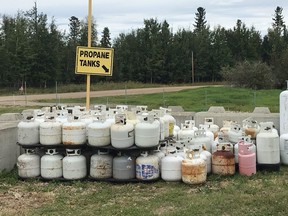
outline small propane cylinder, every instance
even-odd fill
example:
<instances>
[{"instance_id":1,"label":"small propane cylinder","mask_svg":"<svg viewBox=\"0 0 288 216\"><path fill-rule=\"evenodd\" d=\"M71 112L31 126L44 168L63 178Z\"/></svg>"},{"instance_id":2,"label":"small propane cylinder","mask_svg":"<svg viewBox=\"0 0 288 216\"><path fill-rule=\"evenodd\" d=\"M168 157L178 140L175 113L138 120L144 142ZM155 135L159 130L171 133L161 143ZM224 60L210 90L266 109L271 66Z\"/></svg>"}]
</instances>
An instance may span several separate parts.
<instances>
[{"instance_id":1,"label":"small propane cylinder","mask_svg":"<svg viewBox=\"0 0 288 216\"><path fill-rule=\"evenodd\" d=\"M121 155L121 153L118 154L118 155L113 158L113 178L116 179L123 180L127 180L134 179L136 175L135 163L135 159L133 157L126 155Z\"/></svg>"},{"instance_id":2,"label":"small propane cylinder","mask_svg":"<svg viewBox=\"0 0 288 216\"><path fill-rule=\"evenodd\" d=\"M94 118L95 119L94 122L88 125L88 141L89 145L94 146L99 146L97 147L105 146L109 145L111 142L111 135L110 131L111 125L108 121L106 121L104 116L102 115L100 115Z\"/></svg>"},{"instance_id":3,"label":"small propane cylinder","mask_svg":"<svg viewBox=\"0 0 288 216\"><path fill-rule=\"evenodd\" d=\"M206 181L207 177L207 169L205 160L204 160L200 157L199 148L197 151L196 149L193 151L190 150L186 151L186 156L184 160L182 160L182 167L181 171L182 175L182 180L184 183L191 184L198 184L203 183Z\"/></svg>"},{"instance_id":4,"label":"small propane cylinder","mask_svg":"<svg viewBox=\"0 0 288 216\"><path fill-rule=\"evenodd\" d=\"M206 126L207 124L209 128L214 135L214 139L218 136L219 128L219 126L215 124L214 123L214 118L210 117L211 118L206 118L204 119L204 123Z\"/></svg>"},{"instance_id":5,"label":"small propane cylinder","mask_svg":"<svg viewBox=\"0 0 288 216\"><path fill-rule=\"evenodd\" d=\"M212 172L213 174L226 175L234 175L235 173L235 163L234 154L231 152L232 144L228 143L221 143L217 144L217 151L212 154Z\"/></svg>"},{"instance_id":6,"label":"small propane cylinder","mask_svg":"<svg viewBox=\"0 0 288 216\"><path fill-rule=\"evenodd\" d=\"M45 145L58 145L62 143L62 123L56 121L55 116L53 115L47 116L45 116L45 121L41 123L40 124L40 144Z\"/></svg>"},{"instance_id":7,"label":"small propane cylinder","mask_svg":"<svg viewBox=\"0 0 288 216\"><path fill-rule=\"evenodd\" d=\"M287 133L280 135L280 159L282 164L287 165L288 165L288 133Z\"/></svg>"},{"instance_id":8,"label":"small propane cylinder","mask_svg":"<svg viewBox=\"0 0 288 216\"><path fill-rule=\"evenodd\" d=\"M148 115L146 116L142 116L141 121L135 125L135 145L139 147L144 147L142 148L158 146L159 145L160 131L160 126L159 122L154 120L154 116L152 115Z\"/></svg>"},{"instance_id":9,"label":"small propane cylinder","mask_svg":"<svg viewBox=\"0 0 288 216\"><path fill-rule=\"evenodd\" d=\"M63 176L63 166L62 164L63 156L57 153L56 149L47 149L46 152L46 154L41 157L41 176L46 179L52 179L59 178Z\"/></svg>"},{"instance_id":10,"label":"small propane cylinder","mask_svg":"<svg viewBox=\"0 0 288 216\"><path fill-rule=\"evenodd\" d=\"M176 124L176 120L175 119L171 114L171 109L166 109L168 108L159 107L161 108L159 109L164 111L163 121L164 119L165 125L165 138L169 137L173 137L174 125Z\"/></svg>"},{"instance_id":11,"label":"small propane cylinder","mask_svg":"<svg viewBox=\"0 0 288 216\"><path fill-rule=\"evenodd\" d=\"M243 141L238 142L238 151L239 169L239 174L249 176L256 174L256 159L255 148L253 143L248 143L242 140Z\"/></svg>"},{"instance_id":12,"label":"small propane cylinder","mask_svg":"<svg viewBox=\"0 0 288 216\"><path fill-rule=\"evenodd\" d=\"M115 119L115 125L114 123L111 127L111 142L112 146L116 148L121 149L127 148L133 146L135 141L134 134L134 127L131 123L127 123L126 120L126 115L124 114L116 114Z\"/></svg>"},{"instance_id":13,"label":"small propane cylinder","mask_svg":"<svg viewBox=\"0 0 288 216\"><path fill-rule=\"evenodd\" d=\"M288 133L288 82L286 79L287 85L287 90L281 92L279 96L279 106L280 124L280 135Z\"/></svg>"},{"instance_id":14,"label":"small propane cylinder","mask_svg":"<svg viewBox=\"0 0 288 216\"><path fill-rule=\"evenodd\" d=\"M231 127L229 132L228 133L228 141L234 144L238 142L240 137L242 137L242 127L238 124L231 124Z\"/></svg>"},{"instance_id":15,"label":"small propane cylinder","mask_svg":"<svg viewBox=\"0 0 288 216\"><path fill-rule=\"evenodd\" d=\"M28 146L31 145L39 144L40 140L40 132L39 134L40 123L36 121L34 121L34 117L32 116L24 116L23 120L18 124L18 142L19 144Z\"/></svg>"},{"instance_id":16,"label":"small propane cylinder","mask_svg":"<svg viewBox=\"0 0 288 216\"><path fill-rule=\"evenodd\" d=\"M112 168L113 164L113 156L108 153L110 152L106 151L102 151L98 150L98 153L91 156L90 165L90 176L93 178L102 179L107 178L111 178L113 174Z\"/></svg>"},{"instance_id":17,"label":"small propane cylinder","mask_svg":"<svg viewBox=\"0 0 288 216\"><path fill-rule=\"evenodd\" d=\"M269 122L265 122L265 123L261 122L260 125L260 131L257 135L256 137L257 149L257 161L259 170L275 171L279 171L280 167L280 142L279 137L277 133L273 132L273 123Z\"/></svg>"},{"instance_id":18,"label":"small propane cylinder","mask_svg":"<svg viewBox=\"0 0 288 216\"><path fill-rule=\"evenodd\" d=\"M84 145L86 142L86 123L81 121L79 116L73 116L72 118L68 119L68 122L63 123L62 128L62 141L64 145Z\"/></svg>"},{"instance_id":19,"label":"small propane cylinder","mask_svg":"<svg viewBox=\"0 0 288 216\"><path fill-rule=\"evenodd\" d=\"M136 178L140 180L154 180L159 178L159 159L158 157L153 155L149 155L147 151L146 151L142 153L141 154L140 156L136 158Z\"/></svg>"},{"instance_id":20,"label":"small propane cylinder","mask_svg":"<svg viewBox=\"0 0 288 216\"><path fill-rule=\"evenodd\" d=\"M161 159L161 178L165 181L181 181L182 177L181 172L181 166L183 158L183 157L180 156L174 153L174 154L171 152L166 156Z\"/></svg>"},{"instance_id":21,"label":"small propane cylinder","mask_svg":"<svg viewBox=\"0 0 288 216\"><path fill-rule=\"evenodd\" d=\"M87 169L86 160L85 156L81 155L81 150L79 149L66 149L66 155L63 159L63 176L65 179L72 180L82 179L86 177L87 173Z\"/></svg>"},{"instance_id":22,"label":"small propane cylinder","mask_svg":"<svg viewBox=\"0 0 288 216\"><path fill-rule=\"evenodd\" d=\"M37 154L36 154L34 149L25 149L25 153L19 156L17 160L17 164L18 172L19 177L24 178L31 178L40 176L40 156Z\"/></svg>"},{"instance_id":23,"label":"small propane cylinder","mask_svg":"<svg viewBox=\"0 0 288 216\"><path fill-rule=\"evenodd\" d=\"M203 146L203 148L206 148L204 149L210 152L212 152L212 143L210 138L206 136L206 131L204 130L199 130L194 132L194 136L195 138L190 141L191 145L193 145L198 146L199 144Z\"/></svg>"}]
</instances>

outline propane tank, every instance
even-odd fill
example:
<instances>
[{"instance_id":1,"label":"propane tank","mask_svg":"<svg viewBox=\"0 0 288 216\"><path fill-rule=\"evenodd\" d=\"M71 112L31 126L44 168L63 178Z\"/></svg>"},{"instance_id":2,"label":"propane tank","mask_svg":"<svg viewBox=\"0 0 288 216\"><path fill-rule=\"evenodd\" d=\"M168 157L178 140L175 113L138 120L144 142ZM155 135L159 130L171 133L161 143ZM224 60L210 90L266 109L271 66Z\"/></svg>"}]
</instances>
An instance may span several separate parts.
<instances>
[{"instance_id":1,"label":"propane tank","mask_svg":"<svg viewBox=\"0 0 288 216\"><path fill-rule=\"evenodd\" d=\"M52 179L59 178L63 176L63 168L62 164L63 156L57 153L56 149L47 149L46 151L46 155L43 155L41 158L41 176L46 179Z\"/></svg>"},{"instance_id":2,"label":"propane tank","mask_svg":"<svg viewBox=\"0 0 288 216\"><path fill-rule=\"evenodd\" d=\"M194 136L195 138L190 141L191 145L193 145L198 146L200 143L201 147L202 149L202 145L205 150L206 150L210 152L212 151L212 143L210 138L206 136L206 131L204 130L199 130L194 132Z\"/></svg>"},{"instance_id":3,"label":"propane tank","mask_svg":"<svg viewBox=\"0 0 288 216\"><path fill-rule=\"evenodd\" d=\"M228 141L234 144L238 142L239 141L239 137L243 136L242 135L242 129L240 125L238 124L231 124L231 127L229 132L228 133Z\"/></svg>"},{"instance_id":4,"label":"propane tank","mask_svg":"<svg viewBox=\"0 0 288 216\"><path fill-rule=\"evenodd\" d=\"M280 124L280 135L288 133L288 80L286 80L287 84L287 90L281 92L279 96L279 104Z\"/></svg>"},{"instance_id":5,"label":"propane tank","mask_svg":"<svg viewBox=\"0 0 288 216\"><path fill-rule=\"evenodd\" d=\"M41 123L40 124L40 144L45 145L58 145L62 143L62 123L56 121L55 116L45 116L45 121Z\"/></svg>"},{"instance_id":6,"label":"propane tank","mask_svg":"<svg viewBox=\"0 0 288 216\"><path fill-rule=\"evenodd\" d=\"M136 175L135 163L135 159L133 157L126 155L121 155L121 153L117 153L119 154L113 158L113 177L114 179L123 180L127 180L134 179Z\"/></svg>"},{"instance_id":7,"label":"propane tank","mask_svg":"<svg viewBox=\"0 0 288 216\"><path fill-rule=\"evenodd\" d=\"M165 153L164 152L160 150L160 145L159 145L157 150L153 150L149 153L151 154L157 157L158 157L159 167L159 172L161 175L161 161L164 156L165 158Z\"/></svg>"},{"instance_id":8,"label":"propane tank","mask_svg":"<svg viewBox=\"0 0 288 216\"><path fill-rule=\"evenodd\" d=\"M19 156L17 160L17 164L18 172L19 177L24 178L31 178L40 176L40 156L37 154L36 154L34 149L25 149L25 153Z\"/></svg>"},{"instance_id":9,"label":"propane tank","mask_svg":"<svg viewBox=\"0 0 288 216\"><path fill-rule=\"evenodd\" d=\"M97 147L105 146L109 145L111 142L111 135L110 131L111 125L108 121L106 121L103 115L99 115L97 118L93 118L96 120L94 122L88 125L88 144L92 146L99 146Z\"/></svg>"},{"instance_id":10,"label":"propane tank","mask_svg":"<svg viewBox=\"0 0 288 216\"><path fill-rule=\"evenodd\" d=\"M212 118L206 118L204 119L204 123L206 126L207 124L209 128L214 135L214 139L218 136L219 128L219 126L215 124L214 123L214 118L210 117Z\"/></svg>"},{"instance_id":11,"label":"propane tank","mask_svg":"<svg viewBox=\"0 0 288 216\"><path fill-rule=\"evenodd\" d=\"M199 129L201 130L205 130L207 138L208 136L211 141L211 142L215 142L213 141L218 137L218 135L215 139L214 136L213 132L209 129L209 125L199 124Z\"/></svg>"},{"instance_id":12,"label":"propane tank","mask_svg":"<svg viewBox=\"0 0 288 216\"><path fill-rule=\"evenodd\" d=\"M159 107L161 108L159 109L164 111L163 121L164 119L165 125L165 138L169 137L173 137L174 125L176 124L176 120L175 119L171 114L171 109L166 109L168 108Z\"/></svg>"},{"instance_id":13,"label":"propane tank","mask_svg":"<svg viewBox=\"0 0 288 216\"><path fill-rule=\"evenodd\" d=\"M160 130L160 126L159 122L154 120L154 116L152 115L148 115L146 116L142 116L141 122L137 123L135 126L135 142L136 146L145 148L158 146L159 144Z\"/></svg>"},{"instance_id":14,"label":"propane tank","mask_svg":"<svg viewBox=\"0 0 288 216\"><path fill-rule=\"evenodd\" d=\"M166 123L163 119L164 114L163 110L157 110L153 109L151 112L152 115L154 115L155 120L159 122L160 128L160 135L159 140L161 141L165 140L165 123Z\"/></svg>"},{"instance_id":15,"label":"propane tank","mask_svg":"<svg viewBox=\"0 0 288 216\"><path fill-rule=\"evenodd\" d=\"M288 133L287 133L280 135L280 159L282 164L287 165L288 165Z\"/></svg>"},{"instance_id":16,"label":"propane tank","mask_svg":"<svg viewBox=\"0 0 288 216\"><path fill-rule=\"evenodd\" d=\"M235 173L235 162L234 155L231 151L232 144L228 143L221 143L217 144L217 151L212 154L212 172L213 174L226 175L234 175Z\"/></svg>"},{"instance_id":17,"label":"propane tank","mask_svg":"<svg viewBox=\"0 0 288 216\"><path fill-rule=\"evenodd\" d=\"M255 141L256 140L256 136L259 132L260 131L260 127L256 120L254 120L250 117L246 119L245 119L242 121L244 132L246 136L250 136L252 141Z\"/></svg>"},{"instance_id":18,"label":"propane tank","mask_svg":"<svg viewBox=\"0 0 288 216\"><path fill-rule=\"evenodd\" d=\"M275 171L279 171L280 167L280 143L278 134L277 134L272 130L274 125L270 122L264 122L266 123L261 122L260 125L260 131L257 135L256 137L257 149L257 161L259 170Z\"/></svg>"},{"instance_id":19,"label":"propane tank","mask_svg":"<svg viewBox=\"0 0 288 216\"><path fill-rule=\"evenodd\" d=\"M209 151L205 150L206 149L202 147L202 150L200 152L200 158L204 159L206 163L207 170L207 174L210 174L212 171L212 155Z\"/></svg>"},{"instance_id":20,"label":"propane tank","mask_svg":"<svg viewBox=\"0 0 288 216\"><path fill-rule=\"evenodd\" d=\"M177 140L178 140L178 132L180 131L180 127L178 125L174 125L173 137Z\"/></svg>"},{"instance_id":21,"label":"propane tank","mask_svg":"<svg viewBox=\"0 0 288 216\"><path fill-rule=\"evenodd\" d=\"M141 153L141 156L137 157L136 162L136 178L140 180L154 180L159 178L159 159L158 157L153 155L149 155L147 151Z\"/></svg>"},{"instance_id":22,"label":"propane tank","mask_svg":"<svg viewBox=\"0 0 288 216\"><path fill-rule=\"evenodd\" d=\"M113 147L120 149L128 148L134 145L134 127L131 123L127 123L126 120L126 115L124 114L116 114L115 119L115 125L114 123L111 127L111 143Z\"/></svg>"},{"instance_id":23,"label":"propane tank","mask_svg":"<svg viewBox=\"0 0 288 216\"><path fill-rule=\"evenodd\" d=\"M256 159L255 148L253 143L248 143L242 140L243 141L238 142L238 151L239 169L239 174L249 176L256 174Z\"/></svg>"},{"instance_id":24,"label":"propane tank","mask_svg":"<svg viewBox=\"0 0 288 216\"><path fill-rule=\"evenodd\" d=\"M73 116L73 117L68 119L68 122L62 124L62 141L64 145L84 145L86 142L86 126L85 122L80 121L80 120L79 116Z\"/></svg>"},{"instance_id":25,"label":"propane tank","mask_svg":"<svg viewBox=\"0 0 288 216\"><path fill-rule=\"evenodd\" d=\"M223 124L222 128L220 128L219 132L220 132L222 133L224 137L228 137L228 132L230 131L231 127L232 124L236 124L236 123L235 121L227 120L223 120Z\"/></svg>"},{"instance_id":26,"label":"propane tank","mask_svg":"<svg viewBox=\"0 0 288 216\"><path fill-rule=\"evenodd\" d=\"M40 140L40 135L39 131L40 123L36 121L34 121L34 117L32 116L24 116L23 120L18 124L18 142L19 144L28 146L31 145L39 144Z\"/></svg>"},{"instance_id":27,"label":"propane tank","mask_svg":"<svg viewBox=\"0 0 288 216\"><path fill-rule=\"evenodd\" d=\"M184 160L182 160L181 170L182 180L184 183L191 184L198 184L203 183L206 181L207 175L207 169L205 160L204 160L200 157L199 148L197 151L196 149L193 151L190 150L186 151L186 156Z\"/></svg>"},{"instance_id":28,"label":"propane tank","mask_svg":"<svg viewBox=\"0 0 288 216\"><path fill-rule=\"evenodd\" d=\"M180 156L174 153L174 155L171 151L169 154L161 159L161 178L165 181L181 181L182 177L181 172L181 166L183 158L183 157Z\"/></svg>"},{"instance_id":29,"label":"propane tank","mask_svg":"<svg viewBox=\"0 0 288 216\"><path fill-rule=\"evenodd\" d=\"M113 162L113 156L108 153L108 151L102 151L98 150L98 153L91 156L90 165L90 176L93 178L102 179L107 178L111 178L113 174L112 170Z\"/></svg>"},{"instance_id":30,"label":"propane tank","mask_svg":"<svg viewBox=\"0 0 288 216\"><path fill-rule=\"evenodd\" d=\"M196 131L194 131L192 126L191 124L181 123L181 129L178 133L178 139L179 141L192 140L194 137L194 132Z\"/></svg>"},{"instance_id":31,"label":"propane tank","mask_svg":"<svg viewBox=\"0 0 288 216\"><path fill-rule=\"evenodd\" d=\"M65 179L72 180L82 179L86 177L87 173L86 159L85 156L81 155L81 150L79 149L66 149L66 155L63 159L63 176Z\"/></svg>"}]
</instances>

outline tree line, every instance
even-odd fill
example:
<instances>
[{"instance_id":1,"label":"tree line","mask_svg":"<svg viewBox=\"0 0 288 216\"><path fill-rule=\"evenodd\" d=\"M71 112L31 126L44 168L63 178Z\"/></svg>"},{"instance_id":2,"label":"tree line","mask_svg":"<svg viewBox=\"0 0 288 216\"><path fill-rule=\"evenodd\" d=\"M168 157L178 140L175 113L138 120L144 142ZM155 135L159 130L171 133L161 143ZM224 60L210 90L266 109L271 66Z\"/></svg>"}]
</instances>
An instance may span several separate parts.
<instances>
[{"instance_id":1,"label":"tree line","mask_svg":"<svg viewBox=\"0 0 288 216\"><path fill-rule=\"evenodd\" d=\"M280 87L284 85L288 75L288 34L282 13L283 8L278 6L275 10L272 19L272 25L264 36L253 27L248 27L241 20L237 20L233 28L227 29L219 25L213 29L207 24L205 8L199 7L196 12L193 29L179 29L174 33L165 19L162 23L153 18L144 20L144 27L133 30L127 34L122 33L111 42L109 27L105 27L99 37L96 28L96 21L92 19L92 46L105 47L113 47L115 51L113 77L92 76L92 82L105 81L121 82L126 81L133 81L147 83L160 83L164 84L175 83L222 81L226 80L234 84L255 88ZM20 11L14 16L2 15L0 26L0 82L1 86L19 87L25 80L30 86L39 87L54 86L56 81L63 84L85 82L86 76L75 74L75 59L77 46L87 46L88 19L81 20L74 16L69 18L69 30L65 32L59 30L54 18L49 24L47 15L38 12L36 3L33 8L25 12ZM260 85L256 83L264 80L267 82Z\"/></svg>"}]
</instances>

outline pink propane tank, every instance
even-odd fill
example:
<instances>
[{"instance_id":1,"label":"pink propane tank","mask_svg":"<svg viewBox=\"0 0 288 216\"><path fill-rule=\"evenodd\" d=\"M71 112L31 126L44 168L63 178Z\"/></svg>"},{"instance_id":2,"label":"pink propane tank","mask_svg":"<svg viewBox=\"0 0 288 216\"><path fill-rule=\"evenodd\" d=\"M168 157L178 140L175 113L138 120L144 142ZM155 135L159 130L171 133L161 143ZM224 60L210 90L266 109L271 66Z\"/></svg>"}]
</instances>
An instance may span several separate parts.
<instances>
[{"instance_id":1,"label":"pink propane tank","mask_svg":"<svg viewBox=\"0 0 288 216\"><path fill-rule=\"evenodd\" d=\"M256 160L255 147L253 143L248 143L242 140L243 141L238 142L238 155L239 169L239 173L242 175L250 176L254 174L256 174Z\"/></svg>"}]
</instances>

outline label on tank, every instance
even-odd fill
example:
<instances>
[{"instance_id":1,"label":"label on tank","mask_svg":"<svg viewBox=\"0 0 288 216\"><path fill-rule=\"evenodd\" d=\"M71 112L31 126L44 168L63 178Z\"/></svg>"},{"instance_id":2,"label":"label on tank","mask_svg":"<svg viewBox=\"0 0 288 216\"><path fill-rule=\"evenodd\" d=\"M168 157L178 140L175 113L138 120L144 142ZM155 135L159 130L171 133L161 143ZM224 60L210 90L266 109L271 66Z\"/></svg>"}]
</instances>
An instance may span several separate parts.
<instances>
[{"instance_id":1,"label":"label on tank","mask_svg":"<svg viewBox=\"0 0 288 216\"><path fill-rule=\"evenodd\" d=\"M154 167L153 165L141 164L137 164L136 169L136 174L137 176L141 176L144 179L148 179L153 178L154 174L158 174L159 170Z\"/></svg>"}]
</instances>

